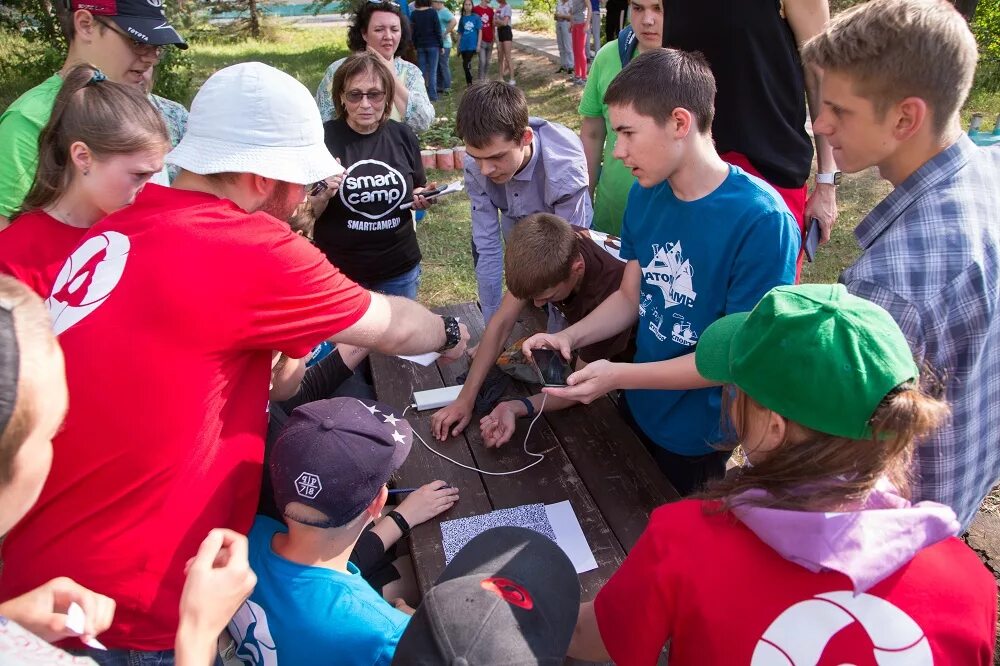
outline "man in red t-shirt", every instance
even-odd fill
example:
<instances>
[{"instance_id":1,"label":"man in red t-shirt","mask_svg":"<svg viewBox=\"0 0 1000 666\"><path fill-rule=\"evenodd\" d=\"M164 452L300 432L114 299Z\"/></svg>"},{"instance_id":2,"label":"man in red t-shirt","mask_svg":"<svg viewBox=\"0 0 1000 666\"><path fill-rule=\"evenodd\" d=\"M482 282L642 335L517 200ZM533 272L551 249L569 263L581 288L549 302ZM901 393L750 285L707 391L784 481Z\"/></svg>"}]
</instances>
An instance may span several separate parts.
<instances>
[{"instance_id":1,"label":"man in red t-shirt","mask_svg":"<svg viewBox=\"0 0 1000 666\"><path fill-rule=\"evenodd\" d=\"M480 17L482 24L481 39L478 53L479 63L479 67L478 80L487 80L494 39L494 10L490 5L490 0L481 0L480 4L473 7L472 11Z\"/></svg>"},{"instance_id":2,"label":"man in red t-shirt","mask_svg":"<svg viewBox=\"0 0 1000 666\"><path fill-rule=\"evenodd\" d=\"M369 293L345 277L284 221L304 198L304 186L341 170L325 148L320 116L308 91L291 77L261 63L245 63L221 70L208 80L194 100L186 136L167 159L183 169L171 189L150 185L136 203L93 226L66 262L47 301L65 355L71 405L62 433L55 438L53 470L35 507L4 542L0 600L14 597L56 576L66 576L117 601L115 623L101 638L111 649L166 652L173 646L185 566L210 528L227 527L246 533L252 522L260 485L272 349L298 359L325 339L401 354L439 350L453 358L463 351L468 332L453 319L438 317L412 301Z\"/></svg>"}]
</instances>

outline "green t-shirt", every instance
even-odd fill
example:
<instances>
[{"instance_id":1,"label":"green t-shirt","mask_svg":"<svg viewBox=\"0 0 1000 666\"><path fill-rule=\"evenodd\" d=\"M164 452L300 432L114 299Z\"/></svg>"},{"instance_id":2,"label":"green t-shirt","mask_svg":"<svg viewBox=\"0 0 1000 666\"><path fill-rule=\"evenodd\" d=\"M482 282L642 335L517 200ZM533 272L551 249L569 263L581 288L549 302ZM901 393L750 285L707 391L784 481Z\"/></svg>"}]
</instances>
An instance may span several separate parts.
<instances>
[{"instance_id":1,"label":"green t-shirt","mask_svg":"<svg viewBox=\"0 0 1000 666\"><path fill-rule=\"evenodd\" d=\"M613 157L616 139L603 98L611 82L621 70L617 39L602 46L592 64L578 110L583 117L603 117L605 121L606 136L601 167L595 193L593 228L606 233L620 235L627 197L634 180L632 173L621 161Z\"/></svg>"},{"instance_id":2,"label":"green t-shirt","mask_svg":"<svg viewBox=\"0 0 1000 666\"><path fill-rule=\"evenodd\" d=\"M57 95L62 85L62 79L58 74L54 74L39 85L27 91L11 104L0 116L0 215L8 218L19 209L33 182L38 162L38 144L40 133L48 122Z\"/></svg>"}]
</instances>

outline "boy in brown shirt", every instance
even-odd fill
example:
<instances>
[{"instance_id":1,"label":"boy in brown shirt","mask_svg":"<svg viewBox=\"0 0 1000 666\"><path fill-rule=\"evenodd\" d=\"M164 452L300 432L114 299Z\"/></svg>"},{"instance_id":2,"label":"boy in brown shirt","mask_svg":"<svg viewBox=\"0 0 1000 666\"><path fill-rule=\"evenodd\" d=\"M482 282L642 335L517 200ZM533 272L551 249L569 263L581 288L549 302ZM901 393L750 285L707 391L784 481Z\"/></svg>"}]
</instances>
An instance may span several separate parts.
<instances>
[{"instance_id":1,"label":"boy in brown shirt","mask_svg":"<svg viewBox=\"0 0 1000 666\"><path fill-rule=\"evenodd\" d=\"M625 264L618 254L620 243L617 237L571 225L556 215L541 213L525 217L512 231L507 240L504 266L507 288L497 312L490 320L480 342L463 388L455 401L432 416L432 432L439 441L460 434L471 420L476 397L524 308L531 304L538 308L548 304L558 310L570 324L583 319L620 286ZM502 401L481 422L483 438L487 447L499 447L513 434L515 418L535 415L541 406L543 397L540 393L527 398ZM611 338L580 349L579 360L584 364L600 359L630 361L634 351L633 332L629 329ZM545 408L549 411L568 407L576 403L548 396Z\"/></svg>"}]
</instances>

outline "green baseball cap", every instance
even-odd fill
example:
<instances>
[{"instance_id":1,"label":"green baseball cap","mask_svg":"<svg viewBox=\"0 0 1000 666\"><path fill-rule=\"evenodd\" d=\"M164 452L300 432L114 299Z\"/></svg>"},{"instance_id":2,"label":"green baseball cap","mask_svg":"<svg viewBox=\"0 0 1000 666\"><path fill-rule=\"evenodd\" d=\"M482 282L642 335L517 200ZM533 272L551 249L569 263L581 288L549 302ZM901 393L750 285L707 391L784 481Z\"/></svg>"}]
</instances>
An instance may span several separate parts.
<instances>
[{"instance_id":1,"label":"green baseball cap","mask_svg":"<svg viewBox=\"0 0 1000 666\"><path fill-rule=\"evenodd\" d=\"M728 315L712 323L701 335L696 350L696 366L703 378L735 385L761 405L797 423L820 432L855 439L872 437L869 421L880 403L892 389L917 377L919 372L902 332L887 311L871 302L849 294L842 284L781 286L769 291L751 312Z\"/></svg>"}]
</instances>

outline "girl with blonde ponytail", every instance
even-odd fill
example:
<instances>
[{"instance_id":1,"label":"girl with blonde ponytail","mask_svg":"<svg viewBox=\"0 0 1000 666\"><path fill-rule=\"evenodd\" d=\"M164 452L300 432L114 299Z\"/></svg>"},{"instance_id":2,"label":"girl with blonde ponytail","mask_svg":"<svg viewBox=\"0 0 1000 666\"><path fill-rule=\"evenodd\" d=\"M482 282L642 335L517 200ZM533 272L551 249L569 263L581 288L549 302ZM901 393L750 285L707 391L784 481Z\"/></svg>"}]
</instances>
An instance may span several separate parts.
<instances>
[{"instance_id":1,"label":"girl with blonde ponytail","mask_svg":"<svg viewBox=\"0 0 1000 666\"><path fill-rule=\"evenodd\" d=\"M910 465L918 442L948 418L948 405L925 392L905 338L889 314L875 304L848 294L843 285L801 285L771 289L751 312L724 316L703 331L696 349L696 368L705 379L731 385L724 393L730 424L743 450L746 462L699 497L660 507L618 571L591 602L583 605L569 656L627 664L654 664L669 639L671 665L757 664L992 664L997 610L996 583L973 552L955 536L960 526L952 508L932 502L908 502Z\"/></svg>"},{"instance_id":2,"label":"girl with blonde ponytail","mask_svg":"<svg viewBox=\"0 0 1000 666\"><path fill-rule=\"evenodd\" d=\"M12 224L0 233L0 271L18 278L46 298L63 263L88 228L107 215L132 203L147 181L163 168L163 158L170 146L162 117L138 87L114 83L92 65L78 65L69 71L57 96L50 119L39 138L39 161L33 184Z\"/></svg>"}]
</instances>

